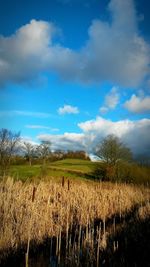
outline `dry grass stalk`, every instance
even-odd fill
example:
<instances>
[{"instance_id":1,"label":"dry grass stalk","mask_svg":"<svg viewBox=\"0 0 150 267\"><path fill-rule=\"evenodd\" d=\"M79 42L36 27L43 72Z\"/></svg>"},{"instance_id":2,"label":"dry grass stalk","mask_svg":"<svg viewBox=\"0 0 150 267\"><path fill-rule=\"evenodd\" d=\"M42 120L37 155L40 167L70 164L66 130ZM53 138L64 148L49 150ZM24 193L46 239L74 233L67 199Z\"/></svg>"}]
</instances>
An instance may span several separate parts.
<instances>
[{"instance_id":1,"label":"dry grass stalk","mask_svg":"<svg viewBox=\"0 0 150 267\"><path fill-rule=\"evenodd\" d=\"M116 214L120 214L120 218L126 212L130 210L134 205L145 202L149 203L150 195L150 190L129 185L124 184L98 183L72 181L70 187L70 181L62 186L62 182L60 179L60 183L53 181L41 181L37 186L30 183L23 183L20 181L14 182L12 178L8 178L5 182L3 180L0 184L0 241L0 247L1 251L12 248L17 249L20 245L27 244L27 256L29 252L30 242L31 239L36 241L37 243L42 242L45 237L50 237L54 236L57 238L56 251L56 255L60 255L61 246L62 232L66 232L66 251L70 254L73 246L75 251L80 251L82 244L89 249L94 247L94 233L93 226L95 218L101 219L104 223L103 228L103 235L100 226L97 235L97 261L99 261L99 250L102 246L106 246L107 236L105 225L105 221ZM72 246L71 236L72 230L80 224L76 234L77 244L76 240ZM149 208L145 209L143 213L139 210L139 214L146 214ZM85 227L85 233L82 233L82 227ZM115 231L115 220L114 222L114 233Z\"/></svg>"}]
</instances>

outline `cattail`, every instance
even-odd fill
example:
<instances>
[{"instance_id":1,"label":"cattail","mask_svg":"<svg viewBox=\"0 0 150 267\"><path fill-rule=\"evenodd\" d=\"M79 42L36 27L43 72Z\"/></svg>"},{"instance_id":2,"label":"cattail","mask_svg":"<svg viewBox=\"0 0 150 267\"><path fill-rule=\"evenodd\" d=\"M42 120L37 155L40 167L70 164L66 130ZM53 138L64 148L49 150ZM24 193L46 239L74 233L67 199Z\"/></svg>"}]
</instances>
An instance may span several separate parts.
<instances>
[{"instance_id":1,"label":"cattail","mask_svg":"<svg viewBox=\"0 0 150 267\"><path fill-rule=\"evenodd\" d=\"M62 186L63 188L65 184L65 180L63 175L62 180Z\"/></svg>"},{"instance_id":2,"label":"cattail","mask_svg":"<svg viewBox=\"0 0 150 267\"><path fill-rule=\"evenodd\" d=\"M35 199L36 187L33 187L32 197L32 201L33 203Z\"/></svg>"},{"instance_id":3,"label":"cattail","mask_svg":"<svg viewBox=\"0 0 150 267\"><path fill-rule=\"evenodd\" d=\"M58 266L60 264L60 260L61 246L61 229L60 227L59 233L59 237L58 238L59 242L58 247Z\"/></svg>"},{"instance_id":4,"label":"cattail","mask_svg":"<svg viewBox=\"0 0 150 267\"><path fill-rule=\"evenodd\" d=\"M52 262L55 257L55 263L60 262L65 259L65 266L73 266L76 260L77 266L81 266L84 255L87 260L87 266L99 266L101 257L101 250L107 248L107 237L109 243L109 234L115 234L117 229L117 223L115 215L120 213L122 216L136 204L141 204L142 211L144 216L148 216L148 209L144 209L143 203L149 204L149 188L134 187L129 185L105 183L91 183L93 182L73 181L65 178L63 187L63 178L61 175L59 183L53 179L49 181L40 181L38 185L29 183L21 184L18 181L14 182L10 178L5 181L0 182L1 201L0 202L0 211L2 220L8 224L2 224L0 231L0 244L2 244L3 248L21 245L19 239L27 246L26 251L26 267L28 267L28 260L30 245L30 240L34 239L36 243L42 242L43 238L52 236L50 252ZM114 243L112 243L112 252L118 250L118 241L114 239ZM114 218L111 224L111 230L107 224L107 218ZM99 220L104 222L95 229ZM14 229L14 231L8 231L8 229ZM65 241L65 245L64 238L66 233ZM13 240L12 245L10 240ZM67 250L62 252L62 249Z\"/></svg>"},{"instance_id":5,"label":"cattail","mask_svg":"<svg viewBox=\"0 0 150 267\"><path fill-rule=\"evenodd\" d=\"M113 247L114 253L117 249L118 251L118 241L114 241L113 243Z\"/></svg>"},{"instance_id":6,"label":"cattail","mask_svg":"<svg viewBox=\"0 0 150 267\"><path fill-rule=\"evenodd\" d=\"M115 235L116 225L115 218L114 216L113 223L113 227L114 233Z\"/></svg>"},{"instance_id":7,"label":"cattail","mask_svg":"<svg viewBox=\"0 0 150 267\"><path fill-rule=\"evenodd\" d=\"M57 233L56 242L56 256L58 256L58 252L59 244L59 235Z\"/></svg>"},{"instance_id":8,"label":"cattail","mask_svg":"<svg viewBox=\"0 0 150 267\"><path fill-rule=\"evenodd\" d=\"M68 179L68 192L70 189L70 181Z\"/></svg>"},{"instance_id":9,"label":"cattail","mask_svg":"<svg viewBox=\"0 0 150 267\"><path fill-rule=\"evenodd\" d=\"M100 245L101 231L101 222L98 230L98 237L97 250L97 267L99 266L99 259Z\"/></svg>"},{"instance_id":10,"label":"cattail","mask_svg":"<svg viewBox=\"0 0 150 267\"><path fill-rule=\"evenodd\" d=\"M78 248L80 252L80 248L81 238L81 226L80 224L79 229L78 242Z\"/></svg>"},{"instance_id":11,"label":"cattail","mask_svg":"<svg viewBox=\"0 0 150 267\"><path fill-rule=\"evenodd\" d=\"M30 242L30 238L28 238L27 249L25 256L25 266L28 267L29 255Z\"/></svg>"}]
</instances>

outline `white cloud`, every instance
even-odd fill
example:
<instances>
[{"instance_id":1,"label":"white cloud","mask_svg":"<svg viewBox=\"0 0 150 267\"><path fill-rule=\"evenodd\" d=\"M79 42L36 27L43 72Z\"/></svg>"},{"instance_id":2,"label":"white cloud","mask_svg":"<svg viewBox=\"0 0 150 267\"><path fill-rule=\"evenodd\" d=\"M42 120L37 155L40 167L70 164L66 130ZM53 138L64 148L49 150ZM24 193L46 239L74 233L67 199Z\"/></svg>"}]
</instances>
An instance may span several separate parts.
<instances>
[{"instance_id":1,"label":"white cloud","mask_svg":"<svg viewBox=\"0 0 150 267\"><path fill-rule=\"evenodd\" d=\"M51 114L47 113L39 112L32 112L28 111L16 110L11 110L9 111L0 111L0 117L5 117L20 116L26 116L40 118L46 118L51 117Z\"/></svg>"},{"instance_id":2,"label":"white cloud","mask_svg":"<svg viewBox=\"0 0 150 267\"><path fill-rule=\"evenodd\" d=\"M103 118L98 116L96 119L97 120L91 120L81 123L78 124L79 127L83 132L88 133L95 133L100 135L102 137L111 134L117 135L118 137L122 137L127 131L128 133L128 129L132 127L133 122L129 120L125 120L114 122L110 120L107 120Z\"/></svg>"},{"instance_id":3,"label":"white cloud","mask_svg":"<svg viewBox=\"0 0 150 267\"><path fill-rule=\"evenodd\" d=\"M109 109L105 106L103 106L99 109L100 113L104 114L107 113Z\"/></svg>"},{"instance_id":4,"label":"white cloud","mask_svg":"<svg viewBox=\"0 0 150 267\"><path fill-rule=\"evenodd\" d=\"M112 17L112 23L103 22L99 20L94 20L89 30L89 40L86 46L83 50L83 66L84 70L82 73L83 79L99 81L102 80L114 81L112 82L119 84L126 86L138 86L144 78L148 70L149 58L149 48L144 39L140 37L138 32L137 25L137 21L135 9L132 0L111 0L109 5L109 9L111 13Z\"/></svg>"},{"instance_id":5,"label":"white cloud","mask_svg":"<svg viewBox=\"0 0 150 267\"><path fill-rule=\"evenodd\" d=\"M114 109L117 105L119 102L119 97L120 97L118 92L118 88L117 87L113 87L109 93L105 96L104 106L101 107L100 110L101 113L105 113L110 109Z\"/></svg>"},{"instance_id":6,"label":"white cloud","mask_svg":"<svg viewBox=\"0 0 150 267\"><path fill-rule=\"evenodd\" d=\"M55 131L53 132L58 131L60 130L58 128L54 128L46 126L40 125L27 125L24 127L31 129L47 129L51 131Z\"/></svg>"},{"instance_id":7,"label":"white cloud","mask_svg":"<svg viewBox=\"0 0 150 267\"><path fill-rule=\"evenodd\" d=\"M37 77L42 71L52 71L58 73L63 78L67 80L72 80L84 83L94 82L98 82L106 80L125 86L131 86L135 87L140 85L143 80L149 75L149 65L150 61L149 52L149 46L143 38L139 34L137 26L138 20L133 2L132 0L111 0L109 6L110 15L112 16L112 23L98 20L94 20L88 30L89 38L78 52L54 42L53 36L58 33L58 29L51 23L34 20L20 28L14 35L7 37L0 36L0 83L12 82L19 83L23 81L30 81Z\"/></svg>"},{"instance_id":8,"label":"white cloud","mask_svg":"<svg viewBox=\"0 0 150 267\"><path fill-rule=\"evenodd\" d=\"M45 66L45 58L48 52L47 50L50 43L51 45L51 39L53 34L55 30L54 26L50 23L42 21L31 20L31 22L20 28L15 34L11 36L6 38L4 37L0 37L0 55L1 69L0 76L1 82L10 82L8 81L19 82L29 80L36 76Z\"/></svg>"},{"instance_id":9,"label":"white cloud","mask_svg":"<svg viewBox=\"0 0 150 267\"><path fill-rule=\"evenodd\" d=\"M136 96L134 93L129 100L125 102L124 107L130 111L134 113L142 113L149 112L150 110L150 97L148 96Z\"/></svg>"},{"instance_id":10,"label":"white cloud","mask_svg":"<svg viewBox=\"0 0 150 267\"><path fill-rule=\"evenodd\" d=\"M35 145L39 145L39 143L32 140L31 137L27 136L22 136L21 139L21 144L22 146L24 142L25 142L32 143L30 144L37 146Z\"/></svg>"},{"instance_id":11,"label":"white cloud","mask_svg":"<svg viewBox=\"0 0 150 267\"><path fill-rule=\"evenodd\" d=\"M94 141L96 144L97 140L100 140L110 134L114 134L120 138L131 148L133 152L137 154L143 153L149 154L150 148L150 141L149 137L150 127L150 119L143 119L135 121L127 120L123 120L114 122L110 120L107 120L101 117L97 117L96 120L92 120L77 124L85 134L95 134L95 139Z\"/></svg>"},{"instance_id":12,"label":"white cloud","mask_svg":"<svg viewBox=\"0 0 150 267\"><path fill-rule=\"evenodd\" d=\"M82 132L80 133L65 133L61 135L53 135L43 134L38 136L38 140L47 140L51 141L52 145L52 149L60 149L69 150L67 149L76 150L84 150L89 153L94 151L97 144L105 137L110 134L113 134L119 137L126 145L130 147L134 154L144 154L149 155L150 147L150 141L149 137L150 127L150 119L143 119L135 121L127 120L123 120L115 122L111 121L112 120L107 120L101 117L98 117L94 120L86 121L78 124L78 125Z\"/></svg>"},{"instance_id":13,"label":"white cloud","mask_svg":"<svg viewBox=\"0 0 150 267\"><path fill-rule=\"evenodd\" d=\"M119 97L118 90L116 87L113 87L110 92L110 93L106 95L105 100L105 104L108 108L113 109L116 107L119 101Z\"/></svg>"},{"instance_id":14,"label":"white cloud","mask_svg":"<svg viewBox=\"0 0 150 267\"><path fill-rule=\"evenodd\" d=\"M75 133L65 133L61 135L54 135L42 134L37 137L40 141L44 140L45 141L51 141L51 146L53 150L59 149L66 150L81 150L85 148L84 145L85 136L82 132L81 134Z\"/></svg>"},{"instance_id":15,"label":"white cloud","mask_svg":"<svg viewBox=\"0 0 150 267\"><path fill-rule=\"evenodd\" d=\"M65 48L60 45L53 42L54 36L60 32L60 30L54 26L54 24L50 22L31 20L29 24L27 24L22 27L18 29L14 35L7 37L0 36L0 82L2 83L13 82L18 83L26 81L31 81L35 78L37 78L40 73L44 71L55 71L59 73L63 76L69 75L72 76L73 66L75 65L74 54L69 48Z\"/></svg>"},{"instance_id":16,"label":"white cloud","mask_svg":"<svg viewBox=\"0 0 150 267\"><path fill-rule=\"evenodd\" d=\"M76 107L69 105L64 105L64 106L59 108L58 111L58 112L60 115L67 114L75 114L79 113L79 111L78 107Z\"/></svg>"}]
</instances>

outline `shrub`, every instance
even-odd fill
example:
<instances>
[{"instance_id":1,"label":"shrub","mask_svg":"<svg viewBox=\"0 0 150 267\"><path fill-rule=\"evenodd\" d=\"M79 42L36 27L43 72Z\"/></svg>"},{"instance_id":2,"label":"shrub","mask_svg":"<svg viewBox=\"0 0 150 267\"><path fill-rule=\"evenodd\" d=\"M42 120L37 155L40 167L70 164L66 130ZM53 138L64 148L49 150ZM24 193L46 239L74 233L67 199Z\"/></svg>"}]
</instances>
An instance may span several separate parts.
<instances>
[{"instance_id":1,"label":"shrub","mask_svg":"<svg viewBox=\"0 0 150 267\"><path fill-rule=\"evenodd\" d=\"M94 178L97 179L104 181L121 182L133 183L138 184L150 184L150 167L141 166L135 163L130 163L123 161L119 160L115 165L112 165L104 163L97 163L95 166L93 173Z\"/></svg>"}]
</instances>

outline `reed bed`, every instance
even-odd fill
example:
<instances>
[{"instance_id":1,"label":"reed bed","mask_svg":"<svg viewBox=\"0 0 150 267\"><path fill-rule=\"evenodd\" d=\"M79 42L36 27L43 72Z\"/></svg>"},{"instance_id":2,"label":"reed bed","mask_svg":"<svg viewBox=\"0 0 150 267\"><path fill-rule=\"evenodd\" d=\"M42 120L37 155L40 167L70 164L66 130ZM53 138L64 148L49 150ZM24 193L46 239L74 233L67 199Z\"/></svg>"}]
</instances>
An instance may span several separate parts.
<instances>
[{"instance_id":1,"label":"reed bed","mask_svg":"<svg viewBox=\"0 0 150 267\"><path fill-rule=\"evenodd\" d=\"M15 181L10 177L0 183L0 253L14 249L15 250L21 246L26 246L28 255L30 247L30 241L34 240L37 244L42 242L45 238L50 237L55 240L56 255L58 256L58 261L60 261L60 252L62 247L65 246L65 252L68 256L68 260L72 259L72 253L74 258L78 262L77 266L79 266L79 255L81 251L81 246L87 251L91 258L96 256L95 262L99 263L99 256L100 250L105 249L107 242L107 231L105 228L105 224L108 219L114 217L113 229L115 232L115 216L123 217L137 205L139 206L138 215L142 217L150 213L149 203L150 199L150 192L149 188L138 187L133 185L96 182L72 181L71 180L65 181L63 177L58 183L53 180L45 181L40 181L38 184L34 183L23 183L20 181ZM117 240L113 245L115 251L118 246ZM95 240L96 242L96 253L92 254L95 249ZM62 238L65 234L65 245ZM99 223L96 227L95 224L96 219Z\"/></svg>"}]
</instances>

